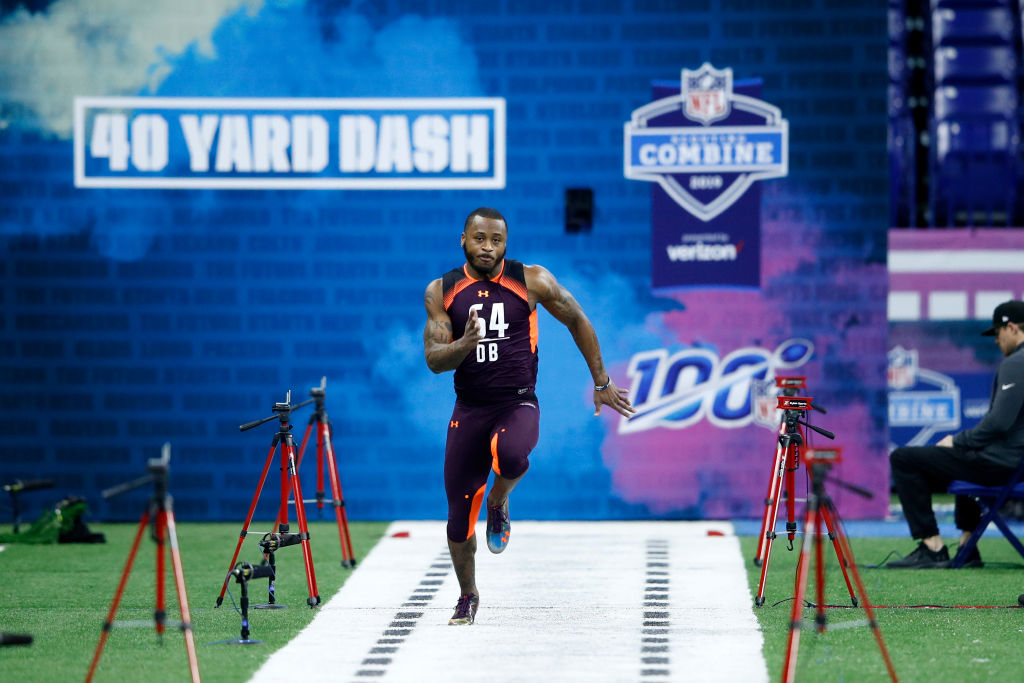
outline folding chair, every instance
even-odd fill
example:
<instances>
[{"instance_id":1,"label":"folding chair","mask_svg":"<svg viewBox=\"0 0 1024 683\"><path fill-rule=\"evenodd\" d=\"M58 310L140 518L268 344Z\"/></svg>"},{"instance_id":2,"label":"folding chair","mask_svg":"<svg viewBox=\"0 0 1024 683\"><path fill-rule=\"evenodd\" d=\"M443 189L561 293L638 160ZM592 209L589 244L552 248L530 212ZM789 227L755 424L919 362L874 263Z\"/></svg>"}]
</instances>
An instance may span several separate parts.
<instances>
[{"instance_id":1,"label":"folding chair","mask_svg":"<svg viewBox=\"0 0 1024 683\"><path fill-rule=\"evenodd\" d=\"M950 568L960 568L977 545L978 541L990 523L994 523L1024 559L1024 546L1011 530L1006 522L1000 514L1003 505L1010 499L1024 499L1024 457L1023 457L1008 483L1000 486L983 486L960 480L953 481L946 490L951 494L967 496L977 499L982 508L982 517L966 543L961 546L951 563Z\"/></svg>"}]
</instances>

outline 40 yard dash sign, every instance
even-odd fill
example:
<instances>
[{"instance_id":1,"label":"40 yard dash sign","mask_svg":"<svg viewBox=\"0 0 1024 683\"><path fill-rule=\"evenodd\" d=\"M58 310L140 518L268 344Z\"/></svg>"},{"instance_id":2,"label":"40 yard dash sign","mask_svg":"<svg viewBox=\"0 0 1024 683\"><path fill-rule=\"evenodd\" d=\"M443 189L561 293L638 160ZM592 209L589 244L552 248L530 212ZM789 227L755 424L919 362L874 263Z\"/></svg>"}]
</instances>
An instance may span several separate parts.
<instances>
[{"instance_id":1,"label":"40 yard dash sign","mask_svg":"<svg viewBox=\"0 0 1024 683\"><path fill-rule=\"evenodd\" d=\"M81 97L74 101L74 175L76 188L233 189L499 189L505 187L505 100L501 98L425 98L337 99Z\"/></svg>"}]
</instances>

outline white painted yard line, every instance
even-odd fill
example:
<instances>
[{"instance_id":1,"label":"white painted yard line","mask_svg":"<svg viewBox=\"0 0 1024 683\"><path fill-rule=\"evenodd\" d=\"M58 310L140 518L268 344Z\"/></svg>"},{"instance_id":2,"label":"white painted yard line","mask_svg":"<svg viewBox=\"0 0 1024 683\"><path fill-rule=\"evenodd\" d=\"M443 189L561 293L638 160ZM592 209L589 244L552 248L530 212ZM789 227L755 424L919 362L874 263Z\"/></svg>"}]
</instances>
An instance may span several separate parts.
<instances>
[{"instance_id":1,"label":"white painted yard line","mask_svg":"<svg viewBox=\"0 0 1024 683\"><path fill-rule=\"evenodd\" d=\"M309 626L281 650L273 654L251 680L260 683L296 680L297 671L303 681L357 681L376 680L450 683L454 679L512 682L685 680L690 681L765 681L769 680L739 544L727 522L531 522L513 520L512 540L503 555L491 555L484 546L483 526L478 526L477 574L482 603L474 626L447 626L459 591L447 554L443 522L396 522L334 597L327 601ZM725 536L707 536L708 529L723 531ZM405 530L409 537L391 536Z\"/></svg>"}]
</instances>

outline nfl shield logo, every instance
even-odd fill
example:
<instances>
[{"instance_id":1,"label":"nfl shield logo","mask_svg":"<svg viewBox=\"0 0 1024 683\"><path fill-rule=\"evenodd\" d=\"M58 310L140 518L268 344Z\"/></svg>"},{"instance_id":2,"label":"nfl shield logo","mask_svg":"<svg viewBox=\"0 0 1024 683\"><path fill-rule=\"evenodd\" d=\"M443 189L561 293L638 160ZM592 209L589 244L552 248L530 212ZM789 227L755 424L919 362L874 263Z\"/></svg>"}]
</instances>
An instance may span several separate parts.
<instances>
[{"instance_id":1,"label":"nfl shield logo","mask_svg":"<svg viewBox=\"0 0 1024 683\"><path fill-rule=\"evenodd\" d=\"M732 68L717 70L708 63L704 63L697 71L682 69L681 87L684 104L683 111L688 118L706 125L727 117L730 111L729 102L732 92Z\"/></svg>"},{"instance_id":2,"label":"nfl shield logo","mask_svg":"<svg viewBox=\"0 0 1024 683\"><path fill-rule=\"evenodd\" d=\"M892 389L903 389L913 386L916 382L918 371L918 357L917 350L907 350L900 346L895 346L888 354L888 367L887 371L888 387Z\"/></svg>"},{"instance_id":3,"label":"nfl shield logo","mask_svg":"<svg viewBox=\"0 0 1024 683\"><path fill-rule=\"evenodd\" d=\"M757 424L773 429L779 426L782 414L776 409L777 403L777 389L774 379L760 380L752 379L750 384L751 392L753 421Z\"/></svg>"}]
</instances>

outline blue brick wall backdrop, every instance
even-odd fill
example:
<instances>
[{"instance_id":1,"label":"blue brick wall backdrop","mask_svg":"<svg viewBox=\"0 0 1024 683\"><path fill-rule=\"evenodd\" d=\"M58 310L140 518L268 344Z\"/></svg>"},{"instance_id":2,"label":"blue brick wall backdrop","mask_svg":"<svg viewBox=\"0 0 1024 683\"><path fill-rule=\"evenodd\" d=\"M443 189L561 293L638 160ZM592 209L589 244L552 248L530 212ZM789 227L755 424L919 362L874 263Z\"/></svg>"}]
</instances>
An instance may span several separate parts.
<instances>
[{"instance_id":1,"label":"blue brick wall backdrop","mask_svg":"<svg viewBox=\"0 0 1024 683\"><path fill-rule=\"evenodd\" d=\"M61 0L5 10L0 23L0 249L0 373L6 409L0 425L0 479L52 477L55 489L24 496L26 518L67 494L86 496L95 518L135 519L145 491L102 501L100 490L140 475L165 441L172 443L171 485L181 520L243 520L269 447L273 425L240 434L237 425L267 415L289 388L300 399L324 377L349 515L355 519L444 516L441 468L444 435L453 397L450 376L432 376L422 360L423 291L428 281L461 262L458 238L465 215L479 204L499 207L510 220L510 257L547 265L577 296L595 323L609 359L620 362L646 343L643 316L675 305L649 295L650 187L622 177L622 126L633 109L649 101L652 80L677 80L681 69L706 62L734 69L736 78L762 77L764 100L781 107L792 128L790 178L765 185L764 216L823 226L821 250L883 262L887 187L885 155L886 17L884 3L829 0L506 0L490 3L431 0L266 2L160 0L132 5L101 0ZM490 191L267 191L75 189L72 182L72 98L101 95L304 97L502 96L507 100L508 179L506 189ZM588 374L566 331L544 312L541 319L542 436L517 514L537 518L644 517L647 508L617 502L599 452L604 424L590 417ZM564 189L593 187L596 215L592 234L564 233ZM277 498L276 468L262 497L260 517L271 517ZM877 424L884 424L884 394L864 397ZM828 272L802 274L808 286L829 281ZM301 435L308 411L294 420Z\"/></svg>"}]
</instances>

